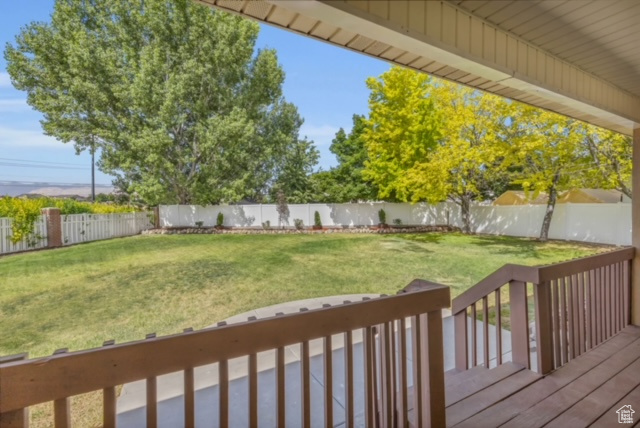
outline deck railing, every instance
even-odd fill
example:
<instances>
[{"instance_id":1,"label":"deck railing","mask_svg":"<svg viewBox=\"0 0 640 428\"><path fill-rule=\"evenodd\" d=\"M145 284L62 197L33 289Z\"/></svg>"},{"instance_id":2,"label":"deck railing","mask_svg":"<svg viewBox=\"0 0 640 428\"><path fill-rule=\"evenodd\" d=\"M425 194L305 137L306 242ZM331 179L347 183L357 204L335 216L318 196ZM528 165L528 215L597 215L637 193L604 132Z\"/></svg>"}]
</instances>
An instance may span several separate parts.
<instances>
[{"instance_id":1,"label":"deck railing","mask_svg":"<svg viewBox=\"0 0 640 428\"><path fill-rule=\"evenodd\" d=\"M106 343L104 347L85 351L57 353L49 357L0 363L0 426L8 427L28 427L28 408L39 403L53 402L55 427L70 427L70 396L103 390L104 427L114 427L116 423L116 386L140 380L146 380L146 425L156 427L158 419L157 376L184 371L184 424L190 428L195 422L194 368L217 362L218 386L218 421L220 427L234 426L229 414L229 361L241 357L247 359L248 396L246 412L250 426L258 426L258 353L274 350L276 379L275 389L277 426L311 426L311 401L310 340L321 339L323 343L324 400L313 402L323 410L325 426L333 426L334 367L344 366L345 392L345 420L347 428L354 426L354 351L354 336L362 334L363 345L358 356L364 363L365 418L366 426L407 426L410 408L413 427L444 426L445 416L442 328L441 310L450 304L449 287L430 284L426 290L312 310L163 337L149 336L146 340L122 344ZM289 398L292 391L285 391L285 346L299 345L301 358L301 421L286 421L285 392ZM331 348L337 334L344 341L344 361L336 361ZM409 404L407 392L410 379L416 392Z\"/></svg>"},{"instance_id":2,"label":"deck railing","mask_svg":"<svg viewBox=\"0 0 640 428\"><path fill-rule=\"evenodd\" d=\"M546 266L534 267L515 265L506 265L457 297L452 302L455 330L455 355L456 369L463 370L479 365L490 367L502 364L504 350L503 329L506 320L502 313L508 313L511 342L511 360L528 368L532 368L531 357L535 352L538 373L545 374L561 366L616 334L630 322L630 283L631 261L634 255L634 248L626 248L588 257ZM530 317L535 321L534 334L530 333ZM535 350L530 347L532 337L535 341Z\"/></svg>"}]
</instances>

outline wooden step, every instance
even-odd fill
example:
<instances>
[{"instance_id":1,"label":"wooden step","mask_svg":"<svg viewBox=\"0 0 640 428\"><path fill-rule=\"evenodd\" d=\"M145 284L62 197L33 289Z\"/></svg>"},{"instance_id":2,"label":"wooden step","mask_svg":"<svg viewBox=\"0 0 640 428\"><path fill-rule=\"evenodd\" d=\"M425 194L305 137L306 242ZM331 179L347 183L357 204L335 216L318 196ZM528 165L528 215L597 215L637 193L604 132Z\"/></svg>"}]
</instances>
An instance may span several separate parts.
<instances>
[{"instance_id":1,"label":"wooden step","mask_svg":"<svg viewBox=\"0 0 640 428\"><path fill-rule=\"evenodd\" d=\"M451 426L455 425L471 417L484 409L488 408L532 384L543 377L529 370L525 370L521 369L497 382L454 404L446 408L446 414L447 424Z\"/></svg>"},{"instance_id":2,"label":"wooden step","mask_svg":"<svg viewBox=\"0 0 640 428\"><path fill-rule=\"evenodd\" d=\"M575 380L604 361L623 350L638 339L639 335L637 330L627 328L622 332L606 342L575 359L569 364L548 375L525 390L519 392L494 405L483 410L455 427L459 428L475 428L481 426L499 426L503 424L529 409Z\"/></svg>"},{"instance_id":3,"label":"wooden step","mask_svg":"<svg viewBox=\"0 0 640 428\"><path fill-rule=\"evenodd\" d=\"M469 371L459 374L459 379L457 384L451 387L447 387L445 394L445 401L447 407L452 405L518 372L525 368L519 365L508 362L492 369L475 372L466 375Z\"/></svg>"}]
</instances>

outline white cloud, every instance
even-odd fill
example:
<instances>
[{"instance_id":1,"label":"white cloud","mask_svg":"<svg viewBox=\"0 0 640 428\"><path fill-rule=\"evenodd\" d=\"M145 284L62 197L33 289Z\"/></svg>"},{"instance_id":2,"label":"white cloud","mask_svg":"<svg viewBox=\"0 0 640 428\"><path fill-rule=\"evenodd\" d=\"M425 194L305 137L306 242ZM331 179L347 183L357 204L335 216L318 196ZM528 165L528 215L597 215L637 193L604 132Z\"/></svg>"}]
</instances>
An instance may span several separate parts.
<instances>
[{"instance_id":1,"label":"white cloud","mask_svg":"<svg viewBox=\"0 0 640 428\"><path fill-rule=\"evenodd\" d=\"M12 87L10 79L9 74L5 72L0 72L0 88L7 87Z\"/></svg>"},{"instance_id":2,"label":"white cloud","mask_svg":"<svg viewBox=\"0 0 640 428\"><path fill-rule=\"evenodd\" d=\"M321 126L303 124L300 129L300 135L314 141L318 146L323 145L329 145L335 136L335 135L339 128L334 126L328 125L319 125Z\"/></svg>"},{"instance_id":3,"label":"white cloud","mask_svg":"<svg viewBox=\"0 0 640 428\"><path fill-rule=\"evenodd\" d=\"M8 113L21 111L30 110L31 108L27 103L25 99L15 98L11 98L9 99L0 99L0 112L6 112Z\"/></svg>"},{"instance_id":4,"label":"white cloud","mask_svg":"<svg viewBox=\"0 0 640 428\"><path fill-rule=\"evenodd\" d=\"M66 148L66 145L52 137L44 135L41 131L22 129L16 129L0 126L0 147L7 148L12 148L16 149L21 148L57 148L61 149Z\"/></svg>"}]
</instances>

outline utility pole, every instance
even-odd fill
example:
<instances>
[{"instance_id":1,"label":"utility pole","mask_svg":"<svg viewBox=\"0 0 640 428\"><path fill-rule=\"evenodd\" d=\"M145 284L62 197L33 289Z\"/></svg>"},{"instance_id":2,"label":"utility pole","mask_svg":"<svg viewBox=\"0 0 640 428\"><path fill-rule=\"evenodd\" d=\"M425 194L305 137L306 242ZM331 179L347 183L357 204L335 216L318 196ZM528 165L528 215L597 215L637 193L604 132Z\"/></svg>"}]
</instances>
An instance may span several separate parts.
<instances>
[{"instance_id":1,"label":"utility pole","mask_svg":"<svg viewBox=\"0 0 640 428\"><path fill-rule=\"evenodd\" d=\"M92 135L91 156L91 198L92 202L95 202L95 148L95 141L93 136Z\"/></svg>"}]
</instances>

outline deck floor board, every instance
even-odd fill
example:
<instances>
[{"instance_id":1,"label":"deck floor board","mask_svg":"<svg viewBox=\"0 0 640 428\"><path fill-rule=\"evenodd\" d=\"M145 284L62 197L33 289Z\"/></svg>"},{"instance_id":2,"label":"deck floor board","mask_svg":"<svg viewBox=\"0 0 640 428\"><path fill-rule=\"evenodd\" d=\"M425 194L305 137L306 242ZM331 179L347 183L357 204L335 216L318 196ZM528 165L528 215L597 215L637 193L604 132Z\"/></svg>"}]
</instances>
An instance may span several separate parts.
<instances>
[{"instance_id":1,"label":"deck floor board","mask_svg":"<svg viewBox=\"0 0 640 428\"><path fill-rule=\"evenodd\" d=\"M447 425L459 427L532 427L551 426L563 427L600 426L610 426L617 423L616 410L624 405L630 405L640 414L640 327L629 326L608 341L584 354L552 373L528 382L522 382L523 378L532 372L525 370L500 378L489 386L481 389L454 404L447 407ZM455 391L446 391L449 398L463 393ZM493 369L482 375L490 378Z\"/></svg>"}]
</instances>

